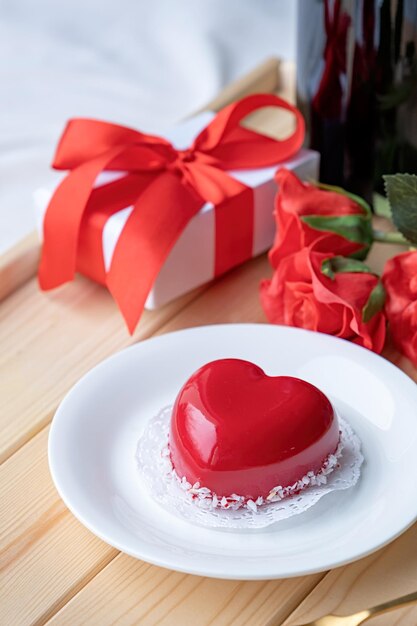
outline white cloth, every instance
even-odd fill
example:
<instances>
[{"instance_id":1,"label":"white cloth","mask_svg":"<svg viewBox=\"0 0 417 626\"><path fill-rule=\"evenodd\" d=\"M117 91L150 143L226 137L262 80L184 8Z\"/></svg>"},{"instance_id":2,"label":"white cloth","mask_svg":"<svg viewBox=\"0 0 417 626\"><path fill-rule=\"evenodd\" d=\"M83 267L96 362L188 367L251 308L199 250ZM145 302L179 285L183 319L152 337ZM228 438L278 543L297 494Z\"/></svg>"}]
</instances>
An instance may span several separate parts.
<instances>
[{"instance_id":1,"label":"white cloth","mask_svg":"<svg viewBox=\"0 0 417 626\"><path fill-rule=\"evenodd\" d=\"M292 59L295 55L295 0L74 0L67 2L52 0L0 0L2 19L0 23L0 77L1 81L0 116L0 253L34 228L32 192L51 178L49 166L57 140L66 120L75 116L90 116L133 126L146 131L160 133L175 121L203 105L217 93L222 86L253 68L269 55Z\"/></svg>"}]
</instances>

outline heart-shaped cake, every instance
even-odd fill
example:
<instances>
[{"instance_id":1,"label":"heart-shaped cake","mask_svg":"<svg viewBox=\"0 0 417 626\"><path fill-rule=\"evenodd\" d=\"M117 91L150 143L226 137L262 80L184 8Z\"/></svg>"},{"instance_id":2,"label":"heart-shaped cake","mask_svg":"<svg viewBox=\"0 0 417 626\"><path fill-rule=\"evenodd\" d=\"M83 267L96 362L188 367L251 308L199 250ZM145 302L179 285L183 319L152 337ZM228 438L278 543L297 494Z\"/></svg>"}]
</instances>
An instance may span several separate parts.
<instances>
[{"instance_id":1,"label":"heart-shaped cake","mask_svg":"<svg viewBox=\"0 0 417 626\"><path fill-rule=\"evenodd\" d=\"M189 378L178 394L173 409L169 440L170 457L176 474L186 484L205 494L210 491L216 502L234 495L242 502L261 503L276 500L286 494L297 493L322 472L335 464L334 457L340 438L338 421L330 401L321 391L308 382L289 376L267 376L260 367L250 362L237 359L222 359L204 365Z\"/></svg>"}]
</instances>

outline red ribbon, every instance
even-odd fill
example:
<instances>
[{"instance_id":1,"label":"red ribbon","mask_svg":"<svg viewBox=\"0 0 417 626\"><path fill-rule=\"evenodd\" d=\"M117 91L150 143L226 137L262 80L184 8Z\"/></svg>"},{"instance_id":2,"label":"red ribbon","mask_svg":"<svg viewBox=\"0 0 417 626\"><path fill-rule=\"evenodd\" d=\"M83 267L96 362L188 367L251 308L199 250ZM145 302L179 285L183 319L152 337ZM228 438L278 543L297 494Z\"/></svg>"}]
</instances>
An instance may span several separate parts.
<instances>
[{"instance_id":1,"label":"red ribbon","mask_svg":"<svg viewBox=\"0 0 417 626\"><path fill-rule=\"evenodd\" d=\"M215 205L216 242L215 275L252 256L253 206L241 194L252 194L251 190L228 174L225 170L256 168L273 165L294 155L302 145L304 134L304 119L295 107L274 95L267 94L249 96L222 109L211 122L197 137L189 149L178 151L167 140L117 125L88 119L74 119L69 121L60 140L53 164L54 169L71 170L55 191L46 212L43 226L44 239L38 279L43 290L51 289L74 278L80 244L83 236L83 222L104 199L111 213L133 204L133 209L116 244L110 268L104 280L126 320L130 333L134 330L153 284L169 252L188 223L207 201ZM290 137L279 141L244 128L238 124L248 115L261 107L275 107L287 109L296 116L296 129ZM128 172L123 178L98 188L93 188L98 175L107 169ZM233 247L227 245L230 229L240 229L243 235ZM98 262L104 276L104 264L101 252Z\"/></svg>"}]
</instances>

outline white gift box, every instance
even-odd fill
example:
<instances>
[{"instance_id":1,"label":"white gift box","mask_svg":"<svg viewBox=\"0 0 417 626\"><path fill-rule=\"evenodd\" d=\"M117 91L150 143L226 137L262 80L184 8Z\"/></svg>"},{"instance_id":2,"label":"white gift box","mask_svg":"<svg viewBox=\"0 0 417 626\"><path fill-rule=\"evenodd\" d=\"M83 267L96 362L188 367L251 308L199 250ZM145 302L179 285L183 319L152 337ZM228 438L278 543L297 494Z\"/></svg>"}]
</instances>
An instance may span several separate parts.
<instances>
[{"instance_id":1,"label":"white gift box","mask_svg":"<svg viewBox=\"0 0 417 626\"><path fill-rule=\"evenodd\" d=\"M190 221L174 245L158 275L145 304L147 309L157 309L177 297L211 280L214 275L215 251L215 227L214 206L210 203L205 203L198 214ZM248 170L230 171L228 174L254 190L254 230L252 256L254 257L268 250L272 245L275 233L275 221L273 215L274 199L277 189L274 176L277 169L284 167L293 171L303 180L317 180L319 168L319 154L314 151L301 149L294 158L271 167L259 168ZM211 112L203 112L180 124L163 135L179 150L188 148L198 134L216 115ZM102 233L103 257L106 271L110 266L114 250L121 232L133 208L131 205L108 217ZM42 237L42 224L47 205L53 193L52 189L41 188L35 191L34 196L39 231ZM123 172L105 172L96 179L95 188L124 175ZM58 183L62 178L62 172L57 175Z\"/></svg>"}]
</instances>

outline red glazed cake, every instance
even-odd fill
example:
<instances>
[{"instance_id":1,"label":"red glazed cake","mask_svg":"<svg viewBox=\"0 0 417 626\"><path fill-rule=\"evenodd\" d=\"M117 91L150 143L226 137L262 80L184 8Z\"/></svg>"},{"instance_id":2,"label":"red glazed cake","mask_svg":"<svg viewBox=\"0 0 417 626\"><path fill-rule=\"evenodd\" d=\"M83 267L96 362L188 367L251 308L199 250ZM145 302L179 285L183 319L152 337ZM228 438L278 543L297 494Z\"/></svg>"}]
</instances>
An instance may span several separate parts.
<instances>
[{"instance_id":1,"label":"red glazed cake","mask_svg":"<svg viewBox=\"0 0 417 626\"><path fill-rule=\"evenodd\" d=\"M340 436L337 417L328 398L313 385L300 379L287 376L268 377L260 367L250 362L236 359L223 359L206 364L193 374L180 390L173 408L169 440L169 453L174 470L181 483L194 497L211 498L211 505L237 509L242 506L255 509L259 505L280 500L300 491L311 484L321 484L337 464L337 452Z\"/></svg>"}]
</instances>

